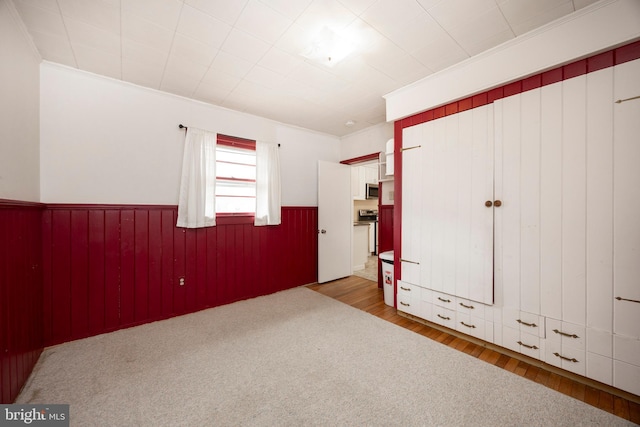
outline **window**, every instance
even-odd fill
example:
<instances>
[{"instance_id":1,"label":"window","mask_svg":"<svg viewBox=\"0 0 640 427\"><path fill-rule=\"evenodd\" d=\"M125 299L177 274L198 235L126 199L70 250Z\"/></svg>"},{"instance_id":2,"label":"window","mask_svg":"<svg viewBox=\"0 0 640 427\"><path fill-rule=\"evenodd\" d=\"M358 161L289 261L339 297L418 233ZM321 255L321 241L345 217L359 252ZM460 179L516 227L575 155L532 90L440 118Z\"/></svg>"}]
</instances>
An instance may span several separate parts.
<instances>
[{"instance_id":1,"label":"window","mask_svg":"<svg viewBox=\"0 0 640 427\"><path fill-rule=\"evenodd\" d=\"M255 214L256 198L256 141L218 134L216 149L216 186L215 192L216 214Z\"/></svg>"}]
</instances>

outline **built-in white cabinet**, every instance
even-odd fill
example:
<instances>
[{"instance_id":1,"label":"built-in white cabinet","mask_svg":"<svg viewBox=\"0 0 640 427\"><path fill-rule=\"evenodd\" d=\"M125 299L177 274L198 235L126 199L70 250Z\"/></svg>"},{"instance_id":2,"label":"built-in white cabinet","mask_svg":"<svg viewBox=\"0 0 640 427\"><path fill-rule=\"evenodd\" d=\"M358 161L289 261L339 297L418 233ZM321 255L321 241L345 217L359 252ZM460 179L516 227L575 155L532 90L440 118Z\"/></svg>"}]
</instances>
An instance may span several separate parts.
<instances>
[{"instance_id":1,"label":"built-in white cabinet","mask_svg":"<svg viewBox=\"0 0 640 427\"><path fill-rule=\"evenodd\" d=\"M494 199L494 165L492 128L491 124L493 106L489 105L404 129L402 159L403 164L402 207L402 224L407 233L403 234L401 265L403 281L420 284L426 288L486 304L493 304L493 239L494 209L498 209L499 202Z\"/></svg>"},{"instance_id":2,"label":"built-in white cabinet","mask_svg":"<svg viewBox=\"0 0 640 427\"><path fill-rule=\"evenodd\" d=\"M640 261L638 257L640 237L640 100L626 100L640 94L640 60L636 60L508 97L474 109L403 129L402 156L402 245L400 249L402 282L430 291L431 302L423 300L418 310L427 320L494 343L640 396ZM459 304L462 300L478 307L471 310Z\"/></svg>"}]
</instances>

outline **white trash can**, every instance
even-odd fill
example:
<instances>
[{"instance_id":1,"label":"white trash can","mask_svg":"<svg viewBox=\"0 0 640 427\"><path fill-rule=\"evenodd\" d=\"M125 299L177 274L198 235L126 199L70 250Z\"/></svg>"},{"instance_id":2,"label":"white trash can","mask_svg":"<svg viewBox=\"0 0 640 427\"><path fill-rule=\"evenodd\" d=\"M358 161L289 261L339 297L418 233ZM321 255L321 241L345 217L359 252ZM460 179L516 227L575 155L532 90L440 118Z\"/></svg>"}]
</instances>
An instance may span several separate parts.
<instances>
[{"instance_id":1,"label":"white trash can","mask_svg":"<svg viewBox=\"0 0 640 427\"><path fill-rule=\"evenodd\" d=\"M381 266L383 282L383 286L384 300L385 304L394 307L394 251L388 251L378 254L381 261Z\"/></svg>"}]
</instances>

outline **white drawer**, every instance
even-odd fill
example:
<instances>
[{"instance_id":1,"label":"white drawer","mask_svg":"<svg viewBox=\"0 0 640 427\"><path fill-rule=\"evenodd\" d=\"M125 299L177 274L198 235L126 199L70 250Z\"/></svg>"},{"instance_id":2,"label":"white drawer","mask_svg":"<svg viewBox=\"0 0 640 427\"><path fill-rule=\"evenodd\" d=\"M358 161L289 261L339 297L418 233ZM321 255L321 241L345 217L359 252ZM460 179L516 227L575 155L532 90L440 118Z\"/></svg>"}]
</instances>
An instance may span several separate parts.
<instances>
[{"instance_id":1,"label":"white drawer","mask_svg":"<svg viewBox=\"0 0 640 427\"><path fill-rule=\"evenodd\" d=\"M613 358L636 366L640 366L640 340L633 338L618 335L614 335L613 340Z\"/></svg>"},{"instance_id":2,"label":"white drawer","mask_svg":"<svg viewBox=\"0 0 640 427\"><path fill-rule=\"evenodd\" d=\"M520 346L518 342L520 341L520 333L519 329L511 328L503 325L502 330L502 346L516 352L520 352Z\"/></svg>"},{"instance_id":3,"label":"white drawer","mask_svg":"<svg viewBox=\"0 0 640 427\"><path fill-rule=\"evenodd\" d=\"M535 335L542 338L545 338L545 317L511 308L505 307L503 310L503 321L506 326L517 329L523 332Z\"/></svg>"},{"instance_id":4,"label":"white drawer","mask_svg":"<svg viewBox=\"0 0 640 427\"><path fill-rule=\"evenodd\" d=\"M526 355L537 359L541 359L541 347L543 340L541 340L539 336L532 334L527 333L520 331L520 339L519 344L521 353Z\"/></svg>"},{"instance_id":5,"label":"white drawer","mask_svg":"<svg viewBox=\"0 0 640 427\"><path fill-rule=\"evenodd\" d=\"M444 307L453 310L457 310L456 303L456 297L451 295L436 291L432 291L433 300L433 304L437 306Z\"/></svg>"},{"instance_id":6,"label":"white drawer","mask_svg":"<svg viewBox=\"0 0 640 427\"><path fill-rule=\"evenodd\" d=\"M547 340L545 343L545 362L547 363L584 376L586 373L586 351L562 344L560 342L552 340Z\"/></svg>"},{"instance_id":7,"label":"white drawer","mask_svg":"<svg viewBox=\"0 0 640 427\"><path fill-rule=\"evenodd\" d=\"M456 297L456 310L458 313L462 313L470 315L477 318L486 319L485 314L485 305L483 304L465 299L464 298Z\"/></svg>"},{"instance_id":8,"label":"white drawer","mask_svg":"<svg viewBox=\"0 0 640 427\"><path fill-rule=\"evenodd\" d=\"M613 385L613 360L609 357L603 356L599 354L587 352L586 357L587 363L586 376L602 383L609 385Z\"/></svg>"},{"instance_id":9,"label":"white drawer","mask_svg":"<svg viewBox=\"0 0 640 427\"><path fill-rule=\"evenodd\" d=\"M442 307L437 305L433 305L433 311L432 320L433 322L447 327L451 329L456 329L456 311Z\"/></svg>"},{"instance_id":10,"label":"white drawer","mask_svg":"<svg viewBox=\"0 0 640 427\"><path fill-rule=\"evenodd\" d=\"M466 313L462 313L458 311L456 314L456 330L463 333L473 336L480 339L485 339L485 320L482 318L476 317Z\"/></svg>"},{"instance_id":11,"label":"white drawer","mask_svg":"<svg viewBox=\"0 0 640 427\"><path fill-rule=\"evenodd\" d=\"M614 377L613 386L623 390L627 391L636 395L640 395L640 367L616 360L614 360Z\"/></svg>"},{"instance_id":12,"label":"white drawer","mask_svg":"<svg viewBox=\"0 0 640 427\"><path fill-rule=\"evenodd\" d=\"M421 288L417 286L399 280L397 283L397 309L412 315L420 316L420 310L421 298L420 294Z\"/></svg>"},{"instance_id":13,"label":"white drawer","mask_svg":"<svg viewBox=\"0 0 640 427\"><path fill-rule=\"evenodd\" d=\"M557 342L562 344L562 346L569 346L576 349L584 351L585 349L585 335L586 331L585 327L551 318L546 318L546 337L549 342Z\"/></svg>"},{"instance_id":14,"label":"white drawer","mask_svg":"<svg viewBox=\"0 0 640 427\"><path fill-rule=\"evenodd\" d=\"M514 328L503 326L502 331L502 346L512 350L529 356L540 360L541 350L541 339L536 335L526 333Z\"/></svg>"}]
</instances>

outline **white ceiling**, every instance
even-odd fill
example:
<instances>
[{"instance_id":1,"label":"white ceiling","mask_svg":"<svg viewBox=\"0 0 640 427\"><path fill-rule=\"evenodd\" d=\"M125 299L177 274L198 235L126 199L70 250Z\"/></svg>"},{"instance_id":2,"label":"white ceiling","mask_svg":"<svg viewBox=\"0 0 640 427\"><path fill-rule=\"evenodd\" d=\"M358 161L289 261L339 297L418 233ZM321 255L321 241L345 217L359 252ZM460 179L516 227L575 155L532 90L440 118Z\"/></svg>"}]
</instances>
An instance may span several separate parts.
<instances>
[{"instance_id":1,"label":"white ceiling","mask_svg":"<svg viewBox=\"0 0 640 427\"><path fill-rule=\"evenodd\" d=\"M337 136L342 136L385 121L385 105L383 95L584 7L596 0L8 0L13 2L43 59L83 70ZM356 50L347 58L331 67L316 63L300 55L324 27L356 39ZM352 127L344 125L349 120L356 122Z\"/></svg>"}]
</instances>

